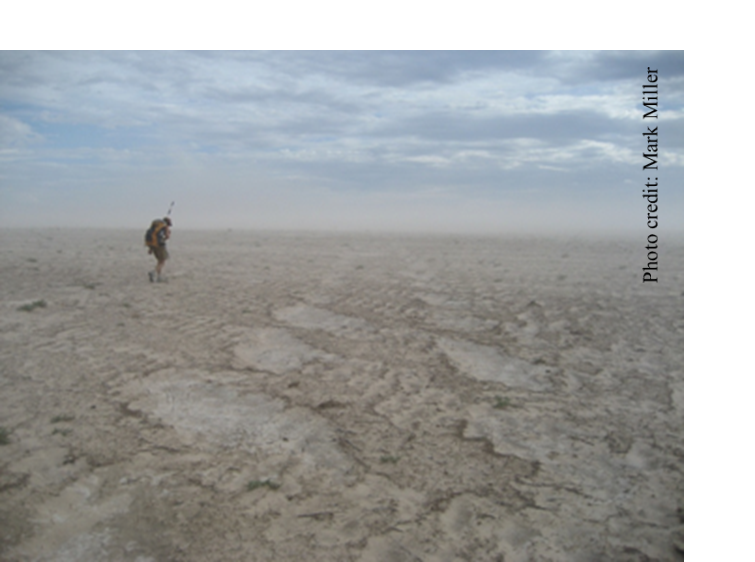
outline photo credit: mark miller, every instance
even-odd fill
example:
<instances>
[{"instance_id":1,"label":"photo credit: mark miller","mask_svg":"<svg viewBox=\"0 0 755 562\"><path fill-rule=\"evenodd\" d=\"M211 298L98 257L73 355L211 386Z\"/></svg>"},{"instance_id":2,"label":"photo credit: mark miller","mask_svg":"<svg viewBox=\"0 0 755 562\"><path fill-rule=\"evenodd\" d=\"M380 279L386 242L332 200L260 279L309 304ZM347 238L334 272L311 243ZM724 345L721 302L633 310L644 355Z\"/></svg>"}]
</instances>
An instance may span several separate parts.
<instances>
[{"instance_id":1,"label":"photo credit: mark miller","mask_svg":"<svg viewBox=\"0 0 755 562\"><path fill-rule=\"evenodd\" d=\"M658 177L647 177L642 197L647 200L647 227L653 231L647 237L647 265L643 269L642 282L658 282L659 260L659 238L655 231L659 224L658 209ZM643 84L643 106L649 111L643 115L643 119L658 119L658 83L659 77L657 69L653 70L648 66L647 84ZM658 124L654 127L647 126L642 134L648 144L643 152L643 170L654 170L657 174L659 157L658 150Z\"/></svg>"}]
</instances>

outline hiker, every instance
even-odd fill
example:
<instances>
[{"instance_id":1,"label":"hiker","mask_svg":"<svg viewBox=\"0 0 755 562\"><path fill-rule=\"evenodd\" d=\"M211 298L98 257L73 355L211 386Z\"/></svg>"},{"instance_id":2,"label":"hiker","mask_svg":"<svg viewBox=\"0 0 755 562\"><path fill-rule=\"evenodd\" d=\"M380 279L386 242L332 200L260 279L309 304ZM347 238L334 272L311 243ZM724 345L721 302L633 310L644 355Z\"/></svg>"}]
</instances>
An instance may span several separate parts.
<instances>
[{"instance_id":1,"label":"hiker","mask_svg":"<svg viewBox=\"0 0 755 562\"><path fill-rule=\"evenodd\" d=\"M170 229L172 222L168 216L163 218L154 220L145 235L145 244L149 249L149 254L153 254L157 260L157 264L154 271L148 273L150 282L162 282L166 280L162 277L162 270L166 261L169 257L166 247L166 242L170 237Z\"/></svg>"}]
</instances>

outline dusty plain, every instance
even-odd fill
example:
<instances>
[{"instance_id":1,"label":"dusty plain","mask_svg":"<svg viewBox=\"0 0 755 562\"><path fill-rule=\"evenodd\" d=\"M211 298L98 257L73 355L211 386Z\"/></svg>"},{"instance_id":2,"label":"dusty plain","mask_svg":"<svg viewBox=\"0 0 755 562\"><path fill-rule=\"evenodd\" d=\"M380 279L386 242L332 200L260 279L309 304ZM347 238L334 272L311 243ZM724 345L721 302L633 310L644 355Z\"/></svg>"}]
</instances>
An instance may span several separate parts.
<instances>
[{"instance_id":1,"label":"dusty plain","mask_svg":"<svg viewBox=\"0 0 755 562\"><path fill-rule=\"evenodd\" d=\"M150 284L146 276L154 261L141 244L142 231L52 230L0 230L0 559L7 562L330 561L388 562L519 561L674 561L683 559L683 241L661 240L661 283L644 286L639 280L645 252L642 239L368 235L182 231L178 226L169 244L168 283Z\"/></svg>"}]
</instances>

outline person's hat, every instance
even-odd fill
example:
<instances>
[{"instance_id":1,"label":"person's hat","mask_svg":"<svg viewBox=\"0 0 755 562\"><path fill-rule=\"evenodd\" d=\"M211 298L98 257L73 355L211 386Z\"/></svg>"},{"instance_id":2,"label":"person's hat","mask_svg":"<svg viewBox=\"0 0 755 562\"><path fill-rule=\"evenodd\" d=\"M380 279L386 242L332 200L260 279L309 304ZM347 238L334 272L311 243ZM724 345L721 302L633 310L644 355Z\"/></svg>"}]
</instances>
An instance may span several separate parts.
<instances>
[{"instance_id":1,"label":"person's hat","mask_svg":"<svg viewBox=\"0 0 755 562\"><path fill-rule=\"evenodd\" d=\"M172 226L172 222L170 218L169 217L165 217L163 220L168 226Z\"/></svg>"}]
</instances>

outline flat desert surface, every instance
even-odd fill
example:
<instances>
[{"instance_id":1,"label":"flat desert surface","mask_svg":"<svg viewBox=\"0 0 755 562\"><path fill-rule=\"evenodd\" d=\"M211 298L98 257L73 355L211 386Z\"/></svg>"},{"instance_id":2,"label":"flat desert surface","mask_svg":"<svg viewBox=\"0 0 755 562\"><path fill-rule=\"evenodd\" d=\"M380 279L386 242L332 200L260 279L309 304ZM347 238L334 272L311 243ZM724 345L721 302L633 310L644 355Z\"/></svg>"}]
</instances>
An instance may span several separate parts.
<instances>
[{"instance_id":1,"label":"flat desert surface","mask_svg":"<svg viewBox=\"0 0 755 562\"><path fill-rule=\"evenodd\" d=\"M170 241L165 283L149 283L147 273L155 263L142 244L142 230L0 230L0 559L7 562L334 561L376 562L537 561L671 561L683 559L683 243L661 239L661 283L642 285L640 275L646 255L642 234L635 239L369 235L183 231L177 226Z\"/></svg>"}]
</instances>

